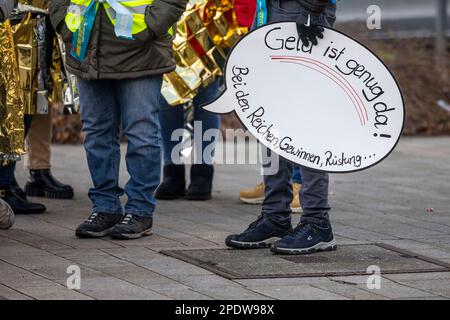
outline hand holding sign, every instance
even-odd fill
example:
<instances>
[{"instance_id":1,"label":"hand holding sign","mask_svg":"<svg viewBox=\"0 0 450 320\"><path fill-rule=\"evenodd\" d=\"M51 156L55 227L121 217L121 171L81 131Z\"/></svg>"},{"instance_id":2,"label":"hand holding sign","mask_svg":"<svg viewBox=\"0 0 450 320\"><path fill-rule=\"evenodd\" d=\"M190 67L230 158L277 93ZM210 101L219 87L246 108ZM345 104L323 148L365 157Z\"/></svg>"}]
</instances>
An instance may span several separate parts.
<instances>
[{"instance_id":1,"label":"hand holding sign","mask_svg":"<svg viewBox=\"0 0 450 320\"><path fill-rule=\"evenodd\" d=\"M305 46L299 38L295 22L283 22L264 26L249 33L235 46L228 59L225 72L226 90L218 99L203 108L216 113L226 113L234 111L245 126L260 142L284 158L306 167L329 172L351 172L365 169L381 161L393 150L402 132L404 120L404 104L398 85L386 66L368 49L349 37L326 27L323 40L316 46Z\"/></svg>"}]
</instances>

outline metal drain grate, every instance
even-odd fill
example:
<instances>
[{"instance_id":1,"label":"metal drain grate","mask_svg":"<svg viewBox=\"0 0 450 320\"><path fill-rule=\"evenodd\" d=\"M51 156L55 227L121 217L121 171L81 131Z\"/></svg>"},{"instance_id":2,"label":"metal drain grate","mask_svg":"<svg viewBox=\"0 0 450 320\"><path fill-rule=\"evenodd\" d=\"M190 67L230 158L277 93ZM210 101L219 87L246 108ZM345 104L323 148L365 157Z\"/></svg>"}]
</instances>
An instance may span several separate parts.
<instances>
[{"instance_id":1,"label":"metal drain grate","mask_svg":"<svg viewBox=\"0 0 450 320\"><path fill-rule=\"evenodd\" d=\"M366 275L368 267L374 265L379 266L383 274L408 273L441 272L450 271L450 264L384 244L367 244L363 245L341 245L336 251L316 253L312 255L292 256L274 255L268 250L250 250L214 249L179 250L166 250L161 253L184 261L208 270L229 279L285 278L294 277L348 276L353 275Z\"/></svg>"}]
</instances>

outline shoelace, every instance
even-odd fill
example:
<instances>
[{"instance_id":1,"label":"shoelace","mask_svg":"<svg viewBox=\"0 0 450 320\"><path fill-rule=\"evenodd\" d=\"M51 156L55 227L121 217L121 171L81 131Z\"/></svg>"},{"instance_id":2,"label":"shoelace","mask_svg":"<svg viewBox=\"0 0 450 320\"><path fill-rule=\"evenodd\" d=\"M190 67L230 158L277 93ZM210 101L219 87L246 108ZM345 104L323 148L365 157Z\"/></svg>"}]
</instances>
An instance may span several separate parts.
<instances>
[{"instance_id":1,"label":"shoelace","mask_svg":"<svg viewBox=\"0 0 450 320\"><path fill-rule=\"evenodd\" d=\"M120 223L121 224L128 225L130 224L133 217L131 214L127 214Z\"/></svg>"},{"instance_id":2,"label":"shoelace","mask_svg":"<svg viewBox=\"0 0 450 320\"><path fill-rule=\"evenodd\" d=\"M88 223L93 223L96 219L98 215L98 213L97 212L93 212L90 216L86 221Z\"/></svg>"},{"instance_id":3,"label":"shoelace","mask_svg":"<svg viewBox=\"0 0 450 320\"><path fill-rule=\"evenodd\" d=\"M311 228L309 224L303 223L301 224L300 224L292 230L291 235L297 234L301 237Z\"/></svg>"},{"instance_id":4,"label":"shoelace","mask_svg":"<svg viewBox=\"0 0 450 320\"><path fill-rule=\"evenodd\" d=\"M256 219L258 220L256 220L249 225L246 231L250 231L254 229L255 229L255 228L259 223L259 222L263 220L264 216L262 215L261 215Z\"/></svg>"}]
</instances>

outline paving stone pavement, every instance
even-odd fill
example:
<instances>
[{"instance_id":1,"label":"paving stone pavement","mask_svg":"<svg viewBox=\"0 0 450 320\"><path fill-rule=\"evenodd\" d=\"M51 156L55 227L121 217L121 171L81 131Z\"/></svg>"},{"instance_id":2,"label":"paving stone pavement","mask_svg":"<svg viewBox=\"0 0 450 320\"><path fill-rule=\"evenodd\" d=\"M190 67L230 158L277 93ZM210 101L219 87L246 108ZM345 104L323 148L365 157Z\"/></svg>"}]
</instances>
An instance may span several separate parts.
<instances>
[{"instance_id":1,"label":"paving stone pavement","mask_svg":"<svg viewBox=\"0 0 450 320\"><path fill-rule=\"evenodd\" d=\"M32 216L19 216L13 229L0 232L0 299L413 299L450 299L450 272L415 274L382 275L381 289L370 290L367 286L367 276L228 280L194 265L163 255L159 251L169 249L224 248L223 239L231 232L238 232L248 225L259 214L259 207L243 205L238 200L238 189L254 185L261 181L259 165L217 165L216 170L214 198L210 202L160 201L155 218L154 235L134 241L125 242L108 239L81 240L74 237L74 229L90 212L87 190L91 184L81 146L54 146L53 151L53 172L59 179L74 186L77 197L70 201L62 200L32 199L45 203L49 213ZM333 209L331 215L338 244L385 243L450 263L450 137L435 138L403 138L394 153L380 165L360 173L331 176L331 200ZM66 286L68 277L67 268L75 264L81 268L81 290L69 290ZM26 172L19 167L17 174L19 182L25 183ZM125 166L122 160L121 184L127 180Z\"/></svg>"}]
</instances>

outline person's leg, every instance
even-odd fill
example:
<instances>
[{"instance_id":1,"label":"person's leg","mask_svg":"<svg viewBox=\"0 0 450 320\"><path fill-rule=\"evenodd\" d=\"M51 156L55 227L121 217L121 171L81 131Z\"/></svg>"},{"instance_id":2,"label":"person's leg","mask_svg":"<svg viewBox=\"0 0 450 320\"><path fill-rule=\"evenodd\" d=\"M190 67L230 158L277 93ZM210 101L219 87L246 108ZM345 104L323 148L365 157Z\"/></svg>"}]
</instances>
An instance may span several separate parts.
<instances>
[{"instance_id":1,"label":"person's leg","mask_svg":"<svg viewBox=\"0 0 450 320\"><path fill-rule=\"evenodd\" d=\"M303 167L301 167L302 188L301 189L301 201L304 213L299 224L294 230L294 232L273 244L272 251L276 253L291 254L305 254L317 251L326 251L336 249L336 245L329 219L329 215L330 207L328 203L328 190L329 178L327 173L321 172ZM286 1L274 0L271 9L276 16L288 11L293 12L295 16L299 14L304 10L295 0L286 0ZM335 22L335 8L328 8L315 23L330 26Z\"/></svg>"},{"instance_id":2,"label":"person's leg","mask_svg":"<svg viewBox=\"0 0 450 320\"><path fill-rule=\"evenodd\" d=\"M26 146L27 154L24 158L24 168L28 170L50 169L51 165L50 162L51 152L50 148L51 136L51 108L49 108L49 113L45 115L34 115L31 127L26 140Z\"/></svg>"},{"instance_id":3,"label":"person's leg","mask_svg":"<svg viewBox=\"0 0 450 320\"><path fill-rule=\"evenodd\" d=\"M280 156L279 161L279 169L275 175L264 175L265 191L265 198L263 203L261 216L246 229L243 233L227 237L225 242L227 246L237 248L262 248L270 246L273 242L277 241L286 236L292 230L291 221L291 211L290 204L293 197L291 180L292 170L292 164ZM264 165L264 169L270 168L273 163L268 163ZM270 154L270 150L265 149L268 154Z\"/></svg>"},{"instance_id":4,"label":"person's leg","mask_svg":"<svg viewBox=\"0 0 450 320\"><path fill-rule=\"evenodd\" d=\"M160 102L160 111L159 116L161 127L161 131L163 160L163 164L166 165L181 164L180 161L181 155L179 154L172 156L172 151L175 146L182 141L178 141L172 140L172 134L175 130L184 128L184 109L183 105L174 106L170 106L161 95Z\"/></svg>"},{"instance_id":5,"label":"person's leg","mask_svg":"<svg viewBox=\"0 0 450 320\"><path fill-rule=\"evenodd\" d=\"M26 146L27 154L25 157L24 168L30 171L30 176L25 188L27 196L34 196L45 197L55 199L69 199L73 198L73 188L58 181L52 174L50 169L51 165L50 160L51 156L52 116L52 109L50 106L48 114L44 115L35 115L28 135L26 141Z\"/></svg>"},{"instance_id":6,"label":"person's leg","mask_svg":"<svg viewBox=\"0 0 450 320\"><path fill-rule=\"evenodd\" d=\"M191 180L185 197L190 200L210 200L212 191L212 183L214 171L213 165L214 149L216 141L216 132L213 130L218 130L220 126L220 115L206 111L201 106L205 105L217 98L220 93L220 89L221 79L216 79L213 83L199 91L193 102L194 106L194 163L191 167L191 172L190 174ZM195 128L201 124L201 131Z\"/></svg>"},{"instance_id":7,"label":"person's leg","mask_svg":"<svg viewBox=\"0 0 450 320\"><path fill-rule=\"evenodd\" d=\"M214 82L199 91L193 101L194 109L194 121L201 123L201 132L202 136L201 139L196 139L194 135L194 144L195 164L203 164L212 165L214 154L209 154L205 156L204 152L207 147L216 142L214 137L208 141L204 141L203 137L206 132L211 129L215 130L219 129L221 118L219 114L212 113L202 108L201 106L205 105L216 99L219 96L220 92L221 79L216 79Z\"/></svg>"},{"instance_id":8,"label":"person's leg","mask_svg":"<svg viewBox=\"0 0 450 320\"><path fill-rule=\"evenodd\" d=\"M136 79L122 80L117 82L118 92L122 93L118 97L121 113L123 130L128 142L126 157L126 164L130 179L126 184L125 189L128 199L124 209L126 215L123 221L114 228L111 233L111 237L122 239L131 239L150 234L153 221L152 217L156 204L154 193L160 181L161 160L159 110L160 94L162 83L162 75L158 75Z\"/></svg>"},{"instance_id":9,"label":"person's leg","mask_svg":"<svg viewBox=\"0 0 450 320\"><path fill-rule=\"evenodd\" d=\"M1 198L10 205L15 214L35 214L42 213L46 211L46 207L41 204L28 202L25 195L15 192L15 188L16 184L18 186L14 174L16 166L16 162L11 162L4 166L0 165L0 198ZM26 138L29 131L32 121L33 116L29 115L24 115L24 133Z\"/></svg>"},{"instance_id":10,"label":"person's leg","mask_svg":"<svg viewBox=\"0 0 450 320\"><path fill-rule=\"evenodd\" d=\"M89 197L93 203L91 216L77 228L76 235L80 237L101 237L109 234L113 226L121 220L123 212L119 197L123 194L123 190L119 187L120 143L119 125L120 121L120 113L117 95L124 93L117 89L115 81L100 80L90 81L78 79L81 111L81 119L83 127L84 143L88 165L93 185L89 192Z\"/></svg>"},{"instance_id":11,"label":"person's leg","mask_svg":"<svg viewBox=\"0 0 450 320\"><path fill-rule=\"evenodd\" d=\"M161 130L163 159L163 179L155 194L156 199L171 200L180 198L184 196L186 191L185 170L185 165L181 163L181 154L172 154L172 151L181 141L172 140L172 133L176 130L184 129L184 105L170 106L162 95L160 98L160 109L159 118L161 126Z\"/></svg>"},{"instance_id":12,"label":"person's leg","mask_svg":"<svg viewBox=\"0 0 450 320\"><path fill-rule=\"evenodd\" d=\"M321 172L311 169L305 167L301 167L303 182L302 188L300 193L301 201L304 213L301 218L301 223L313 224L326 227L330 224L329 217L329 213L330 207L328 201L329 176L327 173Z\"/></svg>"},{"instance_id":13,"label":"person's leg","mask_svg":"<svg viewBox=\"0 0 450 320\"><path fill-rule=\"evenodd\" d=\"M9 188L10 185L14 177L14 173L16 164L15 160L5 165L0 165L0 189Z\"/></svg>"}]
</instances>

